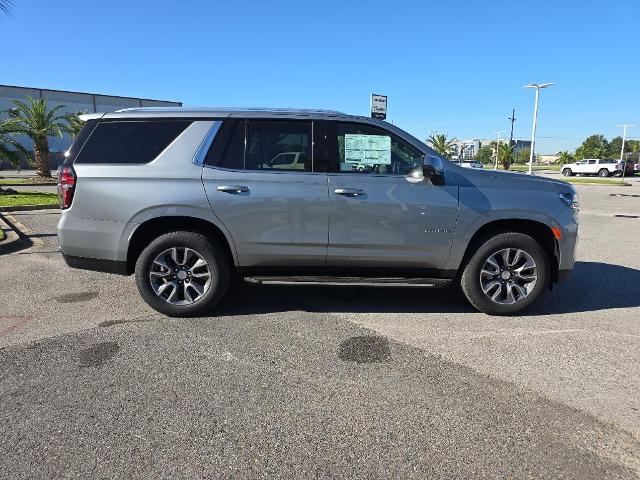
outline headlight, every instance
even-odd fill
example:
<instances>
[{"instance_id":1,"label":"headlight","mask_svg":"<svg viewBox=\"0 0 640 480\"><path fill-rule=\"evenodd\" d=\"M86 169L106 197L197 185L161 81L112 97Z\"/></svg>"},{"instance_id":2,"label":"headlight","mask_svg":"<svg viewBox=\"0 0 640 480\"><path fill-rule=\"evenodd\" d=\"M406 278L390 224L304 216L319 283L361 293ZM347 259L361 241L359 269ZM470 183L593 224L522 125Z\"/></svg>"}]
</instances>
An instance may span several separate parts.
<instances>
[{"instance_id":1,"label":"headlight","mask_svg":"<svg viewBox=\"0 0 640 480\"><path fill-rule=\"evenodd\" d=\"M570 208L577 210L579 206L578 197L577 193L569 192L563 192L558 194L559 198L564 204Z\"/></svg>"}]
</instances>

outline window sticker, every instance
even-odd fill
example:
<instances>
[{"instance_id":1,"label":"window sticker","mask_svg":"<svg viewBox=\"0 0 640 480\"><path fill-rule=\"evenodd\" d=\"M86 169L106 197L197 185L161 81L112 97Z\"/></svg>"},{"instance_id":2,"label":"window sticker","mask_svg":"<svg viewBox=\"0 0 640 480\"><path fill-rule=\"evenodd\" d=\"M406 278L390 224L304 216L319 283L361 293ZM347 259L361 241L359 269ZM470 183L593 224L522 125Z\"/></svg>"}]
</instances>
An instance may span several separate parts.
<instances>
[{"instance_id":1,"label":"window sticker","mask_svg":"<svg viewBox=\"0 0 640 480\"><path fill-rule=\"evenodd\" d=\"M391 165L391 139L389 136L356 134L345 134L345 163L355 163L365 165Z\"/></svg>"}]
</instances>

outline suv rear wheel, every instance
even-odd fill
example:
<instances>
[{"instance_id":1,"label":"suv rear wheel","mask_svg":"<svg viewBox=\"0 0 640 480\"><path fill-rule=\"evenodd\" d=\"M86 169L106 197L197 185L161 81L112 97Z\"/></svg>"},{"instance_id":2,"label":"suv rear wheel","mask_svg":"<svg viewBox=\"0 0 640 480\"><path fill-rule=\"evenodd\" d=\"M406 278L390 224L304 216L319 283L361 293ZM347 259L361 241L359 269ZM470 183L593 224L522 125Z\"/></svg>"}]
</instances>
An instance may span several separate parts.
<instances>
[{"instance_id":1,"label":"suv rear wheel","mask_svg":"<svg viewBox=\"0 0 640 480\"><path fill-rule=\"evenodd\" d=\"M153 309L169 316L180 317L199 315L211 310L222 298L228 287L230 276L229 260L223 248L215 242L203 235L195 232L177 231L159 236L144 249L136 262L135 273L136 284L142 297Z\"/></svg>"},{"instance_id":2,"label":"suv rear wheel","mask_svg":"<svg viewBox=\"0 0 640 480\"><path fill-rule=\"evenodd\" d=\"M461 284L464 294L473 306L484 313L495 315L507 315L515 313L529 306L540 298L548 286L550 275L549 259L540 244L530 236L521 233L510 232L499 234L489 239L482 244L468 262L461 276Z\"/></svg>"},{"instance_id":3,"label":"suv rear wheel","mask_svg":"<svg viewBox=\"0 0 640 480\"><path fill-rule=\"evenodd\" d=\"M566 168L562 170L562 174L565 176L572 176L573 174L572 170L570 168Z\"/></svg>"}]
</instances>

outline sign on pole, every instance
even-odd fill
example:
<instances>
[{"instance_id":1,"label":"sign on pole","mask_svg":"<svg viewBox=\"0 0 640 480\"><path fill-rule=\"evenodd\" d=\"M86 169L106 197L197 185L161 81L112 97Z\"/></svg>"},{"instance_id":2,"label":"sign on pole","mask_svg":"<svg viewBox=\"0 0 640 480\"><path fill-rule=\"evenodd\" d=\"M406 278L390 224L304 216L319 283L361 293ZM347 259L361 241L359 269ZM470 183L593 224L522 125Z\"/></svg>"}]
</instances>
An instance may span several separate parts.
<instances>
[{"instance_id":1,"label":"sign on pole","mask_svg":"<svg viewBox=\"0 0 640 480\"><path fill-rule=\"evenodd\" d=\"M387 96L375 94L371 94L371 117L383 120L385 120L387 115Z\"/></svg>"}]
</instances>

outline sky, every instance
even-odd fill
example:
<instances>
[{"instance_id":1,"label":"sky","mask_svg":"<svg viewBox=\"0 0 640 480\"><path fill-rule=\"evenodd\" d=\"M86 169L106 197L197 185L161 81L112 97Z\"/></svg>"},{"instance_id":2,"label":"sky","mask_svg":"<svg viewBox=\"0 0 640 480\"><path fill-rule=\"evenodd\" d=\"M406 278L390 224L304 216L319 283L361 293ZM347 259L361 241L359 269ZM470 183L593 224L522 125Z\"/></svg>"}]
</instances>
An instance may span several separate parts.
<instances>
[{"instance_id":1,"label":"sky","mask_svg":"<svg viewBox=\"0 0 640 480\"><path fill-rule=\"evenodd\" d=\"M461 139L490 138L509 136L511 108L516 110L514 137L530 139L535 92L521 87L528 83L556 82L541 93L536 151L543 155L576 148L588 134L621 135L623 122L639 125L629 129L629 138L640 138L640 1L636 0L440 1L279 1L131 0L88 1L14 0L11 16L0 15L0 35L4 44L0 73L0 84L4 84L181 101L187 106L285 107L330 109L368 116L371 92L388 95L388 120L423 140L433 131Z\"/></svg>"}]
</instances>

